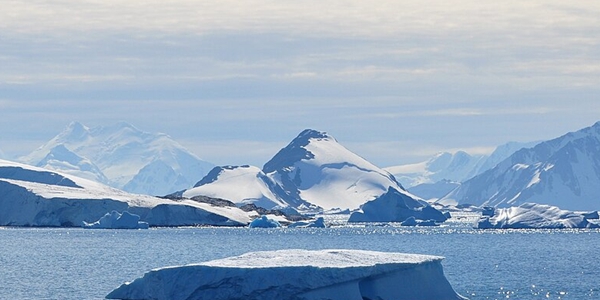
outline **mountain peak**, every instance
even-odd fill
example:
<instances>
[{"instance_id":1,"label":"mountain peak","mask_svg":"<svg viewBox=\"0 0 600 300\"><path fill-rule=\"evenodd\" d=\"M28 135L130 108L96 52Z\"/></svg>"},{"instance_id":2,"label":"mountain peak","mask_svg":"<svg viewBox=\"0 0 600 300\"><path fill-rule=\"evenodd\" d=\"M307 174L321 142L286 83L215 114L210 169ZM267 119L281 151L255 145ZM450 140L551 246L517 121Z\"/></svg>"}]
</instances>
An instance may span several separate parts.
<instances>
[{"instance_id":1,"label":"mountain peak","mask_svg":"<svg viewBox=\"0 0 600 300\"><path fill-rule=\"evenodd\" d=\"M60 135L62 137L67 140L78 141L84 140L89 134L89 128L82 124L82 123L75 121L74 121L67 125L67 126Z\"/></svg>"},{"instance_id":2,"label":"mountain peak","mask_svg":"<svg viewBox=\"0 0 600 300\"><path fill-rule=\"evenodd\" d=\"M304 141L308 141L311 139L324 139L333 138L325 132L323 132L311 129L305 129L293 140Z\"/></svg>"},{"instance_id":3,"label":"mountain peak","mask_svg":"<svg viewBox=\"0 0 600 300\"><path fill-rule=\"evenodd\" d=\"M285 165L291 165L298 161L303 160L311 159L315 157L313 153L305 147L310 144L311 140L329 140L338 143L335 139L326 133L310 129L305 129L285 147L280 150L271 160L264 165L263 170L265 173L269 173Z\"/></svg>"}]
</instances>

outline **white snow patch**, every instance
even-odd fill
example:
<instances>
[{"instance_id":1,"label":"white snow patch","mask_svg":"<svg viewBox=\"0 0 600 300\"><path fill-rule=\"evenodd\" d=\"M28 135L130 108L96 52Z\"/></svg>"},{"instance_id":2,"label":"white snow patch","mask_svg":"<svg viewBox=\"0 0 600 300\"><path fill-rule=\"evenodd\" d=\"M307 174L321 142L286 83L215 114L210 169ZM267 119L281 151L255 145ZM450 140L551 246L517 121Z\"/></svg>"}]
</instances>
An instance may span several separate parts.
<instances>
[{"instance_id":1,"label":"white snow patch","mask_svg":"<svg viewBox=\"0 0 600 300\"><path fill-rule=\"evenodd\" d=\"M240 205L251 204L268 209L271 209L277 206L284 207L288 205L273 193L264 180L269 178L257 167L253 166L241 166L239 167L224 168L215 181L192 188L183 192L183 197L190 198L201 195L209 197L226 199Z\"/></svg>"}]
</instances>

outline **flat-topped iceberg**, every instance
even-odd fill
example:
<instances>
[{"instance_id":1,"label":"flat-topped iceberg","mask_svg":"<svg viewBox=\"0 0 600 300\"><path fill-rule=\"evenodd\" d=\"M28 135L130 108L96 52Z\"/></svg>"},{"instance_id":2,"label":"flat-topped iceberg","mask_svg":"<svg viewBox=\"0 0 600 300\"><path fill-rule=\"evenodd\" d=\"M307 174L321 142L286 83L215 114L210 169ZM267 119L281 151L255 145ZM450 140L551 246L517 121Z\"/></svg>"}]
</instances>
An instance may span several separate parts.
<instances>
[{"instance_id":1,"label":"flat-topped iceberg","mask_svg":"<svg viewBox=\"0 0 600 300\"><path fill-rule=\"evenodd\" d=\"M517 207L503 208L497 208L493 210L488 209L487 214L481 217L477 224L477 228L482 229L522 229L537 228L544 229L581 228L600 228L599 224L590 223L584 214L560 209L554 206L532 203L526 203Z\"/></svg>"},{"instance_id":2,"label":"flat-topped iceberg","mask_svg":"<svg viewBox=\"0 0 600 300\"><path fill-rule=\"evenodd\" d=\"M90 229L148 229L150 225L146 222L140 221L140 216L125 211L122 213L113 210L112 212L106 214L101 218L97 221L92 223L83 222L83 227Z\"/></svg>"},{"instance_id":3,"label":"flat-topped iceberg","mask_svg":"<svg viewBox=\"0 0 600 300\"><path fill-rule=\"evenodd\" d=\"M394 300L465 299L454 291L444 275L441 263L443 257L423 255L355 250L281 250L249 253L239 256L190 265L152 270L134 281L123 285L110 293L107 299L148 299L189 300L200 299L223 300L241 299L248 300L268 299L309 300L325 299L336 300L360 300L369 299Z\"/></svg>"}]
</instances>

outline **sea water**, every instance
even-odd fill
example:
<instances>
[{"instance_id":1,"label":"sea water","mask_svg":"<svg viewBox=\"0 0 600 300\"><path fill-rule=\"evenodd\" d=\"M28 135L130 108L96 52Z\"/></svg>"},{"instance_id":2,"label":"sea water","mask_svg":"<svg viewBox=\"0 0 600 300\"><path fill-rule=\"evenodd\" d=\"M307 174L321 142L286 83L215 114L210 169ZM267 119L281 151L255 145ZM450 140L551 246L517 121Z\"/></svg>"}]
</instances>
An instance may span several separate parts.
<instances>
[{"instance_id":1,"label":"sea water","mask_svg":"<svg viewBox=\"0 0 600 300\"><path fill-rule=\"evenodd\" d=\"M470 227L450 223L446 226L409 228L391 225L340 227L321 229L260 229L238 228L164 228L145 230L89 230L69 228L52 229L26 228L0 228L0 299L100 299L124 282L132 280L155 268L193 263L237 255L252 251L286 249L358 249L439 255L446 257L443 263L446 276L457 292L471 299L600 299L600 230L477 230Z\"/></svg>"}]
</instances>

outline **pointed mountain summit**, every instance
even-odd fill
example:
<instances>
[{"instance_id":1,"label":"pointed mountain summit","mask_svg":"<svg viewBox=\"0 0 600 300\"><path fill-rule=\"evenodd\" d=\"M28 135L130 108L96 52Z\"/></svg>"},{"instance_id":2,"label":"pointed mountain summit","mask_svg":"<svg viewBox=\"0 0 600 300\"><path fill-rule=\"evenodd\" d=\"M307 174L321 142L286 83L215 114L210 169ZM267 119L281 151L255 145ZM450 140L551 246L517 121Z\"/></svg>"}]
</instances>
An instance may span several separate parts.
<instances>
[{"instance_id":1,"label":"pointed mountain summit","mask_svg":"<svg viewBox=\"0 0 600 300\"><path fill-rule=\"evenodd\" d=\"M105 176L111 186L131 192L155 195L165 195L191 186L200 178L207 174L214 165L202 160L165 134L155 134L144 132L130 124L122 122L110 126L89 128L78 122L72 122L60 133L48 142L28 155L18 160L31 165L40 165L50 153L62 146L80 158L91 162L101 171L102 175L97 174L98 178ZM66 157L59 159L54 155L52 168L69 174L82 175L82 170L72 168L75 164ZM59 167L63 164L69 167Z\"/></svg>"},{"instance_id":2,"label":"pointed mountain summit","mask_svg":"<svg viewBox=\"0 0 600 300\"><path fill-rule=\"evenodd\" d=\"M285 202L296 208L307 207L314 205L326 209L338 208L343 209L356 209L366 202L386 192L389 187L405 192L401 186L391 174L377 167L339 144L336 139L324 132L308 129L303 131L285 147L278 152L271 160L264 165L263 172L276 183L280 189L279 194Z\"/></svg>"},{"instance_id":3,"label":"pointed mountain summit","mask_svg":"<svg viewBox=\"0 0 600 300\"><path fill-rule=\"evenodd\" d=\"M531 148L524 148L516 152L493 168L465 182L458 188L440 200L444 203L456 202L499 207L517 206L526 202L531 202L551 205L570 210L597 210L600 206L600 190L598 186L600 182L600 121L592 126L583 129L576 132L572 132L555 139L540 143Z\"/></svg>"}]
</instances>

